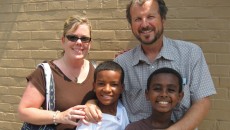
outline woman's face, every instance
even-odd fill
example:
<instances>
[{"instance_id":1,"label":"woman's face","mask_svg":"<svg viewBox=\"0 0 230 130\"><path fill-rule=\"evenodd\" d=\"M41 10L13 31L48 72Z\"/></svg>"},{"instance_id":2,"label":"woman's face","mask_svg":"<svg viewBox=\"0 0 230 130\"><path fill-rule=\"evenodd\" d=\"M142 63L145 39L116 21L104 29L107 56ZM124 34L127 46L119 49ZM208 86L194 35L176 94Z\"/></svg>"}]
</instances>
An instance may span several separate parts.
<instances>
[{"instance_id":1,"label":"woman's face","mask_svg":"<svg viewBox=\"0 0 230 130\"><path fill-rule=\"evenodd\" d=\"M89 26L85 24L82 24L78 26L76 30L72 31L73 30L69 30L63 38L62 36L62 42L63 48L65 52L65 56L66 55L75 59L84 59L88 53L89 49L90 49L91 43L90 33Z\"/></svg>"}]
</instances>

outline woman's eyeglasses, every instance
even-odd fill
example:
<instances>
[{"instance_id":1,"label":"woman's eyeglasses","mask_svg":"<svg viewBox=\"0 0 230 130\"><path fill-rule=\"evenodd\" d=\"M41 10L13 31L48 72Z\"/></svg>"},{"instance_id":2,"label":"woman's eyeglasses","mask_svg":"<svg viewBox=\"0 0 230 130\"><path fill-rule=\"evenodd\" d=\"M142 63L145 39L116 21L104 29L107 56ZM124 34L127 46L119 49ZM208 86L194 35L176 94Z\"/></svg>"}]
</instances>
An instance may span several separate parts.
<instances>
[{"instance_id":1,"label":"woman's eyeglasses","mask_svg":"<svg viewBox=\"0 0 230 130\"><path fill-rule=\"evenodd\" d=\"M75 35L66 35L66 37L69 41L73 42L77 42L78 40L79 39L80 39L82 43L88 43L92 40L91 39L90 37L82 36L84 37L79 37Z\"/></svg>"}]
</instances>

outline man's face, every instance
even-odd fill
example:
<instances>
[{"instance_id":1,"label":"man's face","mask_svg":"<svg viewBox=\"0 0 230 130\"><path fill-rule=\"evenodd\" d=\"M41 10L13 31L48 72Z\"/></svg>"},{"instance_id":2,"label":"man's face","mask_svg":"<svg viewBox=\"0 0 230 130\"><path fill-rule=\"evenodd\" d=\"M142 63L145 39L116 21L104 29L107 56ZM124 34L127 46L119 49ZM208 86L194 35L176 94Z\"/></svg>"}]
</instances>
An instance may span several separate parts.
<instances>
[{"instance_id":1,"label":"man's face","mask_svg":"<svg viewBox=\"0 0 230 130\"><path fill-rule=\"evenodd\" d=\"M158 39L162 36L164 28L164 21L161 17L159 11L158 3L157 2L153 0L149 1L146 1L142 6L137 4L132 5L131 10L130 8L131 20L131 25L132 31L136 38L142 43L147 45L155 43Z\"/></svg>"},{"instance_id":2,"label":"man's face","mask_svg":"<svg viewBox=\"0 0 230 130\"><path fill-rule=\"evenodd\" d=\"M171 112L176 105L180 102L183 96L183 92L179 93L179 79L175 75L168 73L161 73L152 77L151 82L149 88L150 89L146 91L146 99L150 101L152 105L153 111L162 112Z\"/></svg>"}]
</instances>

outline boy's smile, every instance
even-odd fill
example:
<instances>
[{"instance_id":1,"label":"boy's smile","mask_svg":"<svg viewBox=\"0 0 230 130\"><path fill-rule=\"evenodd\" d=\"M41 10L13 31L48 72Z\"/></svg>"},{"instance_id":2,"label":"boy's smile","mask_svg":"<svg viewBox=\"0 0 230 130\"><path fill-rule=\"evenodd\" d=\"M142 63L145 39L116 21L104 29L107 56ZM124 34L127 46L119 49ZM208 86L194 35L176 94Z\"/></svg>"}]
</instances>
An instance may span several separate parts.
<instances>
[{"instance_id":1,"label":"boy's smile","mask_svg":"<svg viewBox=\"0 0 230 130\"><path fill-rule=\"evenodd\" d=\"M97 97L101 105L109 106L113 106L114 104L116 107L120 94L122 93L123 87L120 80L121 79L121 75L120 72L115 71L111 70L103 70L105 71L101 71L97 74L97 78L95 83L94 84L94 89Z\"/></svg>"},{"instance_id":2,"label":"boy's smile","mask_svg":"<svg viewBox=\"0 0 230 130\"><path fill-rule=\"evenodd\" d=\"M182 95L184 94L179 93L179 82L178 78L174 75L169 73L161 73L156 75L151 79L151 83L148 91L146 91L146 97L152 104L153 110L160 112L171 112L173 109L182 98Z\"/></svg>"}]
</instances>

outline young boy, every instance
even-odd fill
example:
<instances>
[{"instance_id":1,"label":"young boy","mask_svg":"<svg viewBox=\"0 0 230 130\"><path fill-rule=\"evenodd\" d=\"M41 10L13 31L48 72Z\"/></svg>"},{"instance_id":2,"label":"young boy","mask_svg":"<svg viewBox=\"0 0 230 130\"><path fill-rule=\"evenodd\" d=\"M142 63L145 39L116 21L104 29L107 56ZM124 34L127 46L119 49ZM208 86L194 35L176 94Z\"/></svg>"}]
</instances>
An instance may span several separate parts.
<instances>
[{"instance_id":1,"label":"young boy","mask_svg":"<svg viewBox=\"0 0 230 130\"><path fill-rule=\"evenodd\" d=\"M102 121L96 124L95 123L91 123L88 125L86 125L80 121L79 126L75 129L78 130L106 130L104 129L111 130L124 130L126 126L129 122L126 110L125 109L119 100L119 98L124 88L123 84L124 80L124 72L120 65L115 62L111 61L107 61L98 65L94 73L94 80L93 85L95 94L96 94L98 101L97 105L101 110L103 114L102 115Z\"/></svg>"},{"instance_id":2,"label":"young boy","mask_svg":"<svg viewBox=\"0 0 230 130\"><path fill-rule=\"evenodd\" d=\"M176 71L174 69L168 68L162 68L153 72L149 77L147 83L146 95L146 99L151 102L152 106L152 114L147 119L143 119L139 121L135 122L132 123L127 126L125 130L146 130L165 129L169 127L169 126L173 124L173 122L171 118L172 111L176 105L180 102L183 97L182 86L182 78L180 74Z\"/></svg>"}]
</instances>

